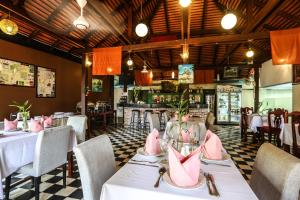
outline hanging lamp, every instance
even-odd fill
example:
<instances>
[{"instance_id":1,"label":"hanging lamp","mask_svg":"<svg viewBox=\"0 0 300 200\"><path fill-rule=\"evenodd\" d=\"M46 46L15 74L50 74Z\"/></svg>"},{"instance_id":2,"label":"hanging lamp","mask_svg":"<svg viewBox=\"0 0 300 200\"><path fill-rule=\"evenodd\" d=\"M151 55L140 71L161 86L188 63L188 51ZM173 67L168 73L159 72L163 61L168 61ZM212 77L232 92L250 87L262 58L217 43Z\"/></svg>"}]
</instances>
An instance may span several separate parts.
<instances>
[{"instance_id":1,"label":"hanging lamp","mask_svg":"<svg viewBox=\"0 0 300 200\"><path fill-rule=\"evenodd\" d=\"M142 22L140 22L137 26L136 25L135 31L137 35L137 36L141 37L145 37L148 33L148 28L146 24ZM142 0L141 3L141 9L140 20L142 21Z\"/></svg>"},{"instance_id":2,"label":"hanging lamp","mask_svg":"<svg viewBox=\"0 0 300 200\"><path fill-rule=\"evenodd\" d=\"M179 4L184 8L188 7L191 3L191 0L179 0Z\"/></svg>"},{"instance_id":3,"label":"hanging lamp","mask_svg":"<svg viewBox=\"0 0 300 200\"><path fill-rule=\"evenodd\" d=\"M180 55L184 62L185 61L189 58L189 53L188 44L186 42L186 38L185 40L185 44L184 42L182 54L180 54Z\"/></svg>"},{"instance_id":4,"label":"hanging lamp","mask_svg":"<svg viewBox=\"0 0 300 200\"><path fill-rule=\"evenodd\" d=\"M80 6L81 12L80 16L73 22L74 26L82 30L84 30L88 28L89 27L89 23L86 20L83 15L83 8L86 6L87 2L86 0L76 0L79 6Z\"/></svg>"},{"instance_id":5,"label":"hanging lamp","mask_svg":"<svg viewBox=\"0 0 300 200\"><path fill-rule=\"evenodd\" d=\"M141 73L148 73L146 62L147 61L144 61L144 65L142 70Z\"/></svg>"},{"instance_id":6,"label":"hanging lamp","mask_svg":"<svg viewBox=\"0 0 300 200\"><path fill-rule=\"evenodd\" d=\"M4 33L9 35L13 35L17 34L18 30L18 27L16 23L11 20L10 19L10 12L9 15L8 19L2 19L0 22L0 27L1 29Z\"/></svg>"},{"instance_id":7,"label":"hanging lamp","mask_svg":"<svg viewBox=\"0 0 300 200\"><path fill-rule=\"evenodd\" d=\"M249 47L247 52L246 53L246 57L251 58L254 56L254 51L250 48L252 47Z\"/></svg>"},{"instance_id":8,"label":"hanging lamp","mask_svg":"<svg viewBox=\"0 0 300 200\"><path fill-rule=\"evenodd\" d=\"M221 21L221 25L224 29L228 30L233 28L236 24L237 22L237 18L235 14L230 12L231 13L226 13L225 16L224 15Z\"/></svg>"},{"instance_id":9,"label":"hanging lamp","mask_svg":"<svg viewBox=\"0 0 300 200\"><path fill-rule=\"evenodd\" d=\"M127 62L127 64L129 67L133 65L133 59L132 61L130 54L132 53L130 52L129 51L129 56Z\"/></svg>"}]
</instances>

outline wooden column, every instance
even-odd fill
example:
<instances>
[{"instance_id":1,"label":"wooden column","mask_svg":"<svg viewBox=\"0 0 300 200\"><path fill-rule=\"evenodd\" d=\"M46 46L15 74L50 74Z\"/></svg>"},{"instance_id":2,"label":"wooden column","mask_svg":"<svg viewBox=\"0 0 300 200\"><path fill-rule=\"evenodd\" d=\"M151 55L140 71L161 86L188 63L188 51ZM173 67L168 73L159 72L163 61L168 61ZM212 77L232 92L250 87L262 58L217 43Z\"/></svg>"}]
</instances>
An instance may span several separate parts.
<instances>
[{"instance_id":1,"label":"wooden column","mask_svg":"<svg viewBox=\"0 0 300 200\"><path fill-rule=\"evenodd\" d=\"M82 71L81 88L81 114L84 115L86 114L86 81L87 73L86 66L86 62L88 55L84 53L82 56Z\"/></svg>"},{"instance_id":2,"label":"wooden column","mask_svg":"<svg viewBox=\"0 0 300 200\"><path fill-rule=\"evenodd\" d=\"M259 68L256 67L255 70L254 78L255 80L255 86L254 90L255 94L254 101L254 111L257 112L258 112L259 106L259 75L260 77L259 72Z\"/></svg>"}]
</instances>

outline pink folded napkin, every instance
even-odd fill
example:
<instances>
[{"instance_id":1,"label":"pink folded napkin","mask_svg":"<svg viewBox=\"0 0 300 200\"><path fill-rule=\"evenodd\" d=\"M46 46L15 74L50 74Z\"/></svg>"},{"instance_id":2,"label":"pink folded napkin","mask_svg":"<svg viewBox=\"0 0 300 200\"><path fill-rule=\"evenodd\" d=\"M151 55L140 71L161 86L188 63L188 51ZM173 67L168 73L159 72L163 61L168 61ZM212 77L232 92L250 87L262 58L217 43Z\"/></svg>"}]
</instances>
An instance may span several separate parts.
<instances>
[{"instance_id":1,"label":"pink folded napkin","mask_svg":"<svg viewBox=\"0 0 300 200\"><path fill-rule=\"evenodd\" d=\"M33 132L39 132L43 130L44 129L42 123L39 121L37 121L33 119L31 119L30 124L30 130Z\"/></svg>"},{"instance_id":2,"label":"pink folded napkin","mask_svg":"<svg viewBox=\"0 0 300 200\"><path fill-rule=\"evenodd\" d=\"M4 121L4 131L10 131L15 130L17 129L18 119L14 120L15 121L10 121L5 118Z\"/></svg>"},{"instance_id":3,"label":"pink folded napkin","mask_svg":"<svg viewBox=\"0 0 300 200\"><path fill-rule=\"evenodd\" d=\"M48 117L46 116L42 116L41 119L41 124L43 124L44 128L47 128L52 126L53 124L53 116L52 115Z\"/></svg>"},{"instance_id":4,"label":"pink folded napkin","mask_svg":"<svg viewBox=\"0 0 300 200\"><path fill-rule=\"evenodd\" d=\"M189 155L185 157L178 152L172 147L169 145L168 149L169 169L170 178L176 185L184 187L189 186L193 186L197 184L198 182L200 170L201 163L200 162L199 156L200 152L193 152Z\"/></svg>"},{"instance_id":5,"label":"pink folded napkin","mask_svg":"<svg viewBox=\"0 0 300 200\"><path fill-rule=\"evenodd\" d=\"M158 133L157 129L153 129L153 130L148 136L146 140L145 148L145 152L149 154L150 155L156 155L160 153L161 151L159 140L159 131Z\"/></svg>"},{"instance_id":6,"label":"pink folded napkin","mask_svg":"<svg viewBox=\"0 0 300 200\"><path fill-rule=\"evenodd\" d=\"M200 148L206 158L216 160L221 160L222 158L222 153L223 147L221 141L217 135L213 133L209 130L207 130L205 138Z\"/></svg>"},{"instance_id":7,"label":"pink folded napkin","mask_svg":"<svg viewBox=\"0 0 300 200\"><path fill-rule=\"evenodd\" d=\"M190 137L193 131L193 127L191 127L187 130L181 130L181 135L184 143L189 143L190 141Z\"/></svg>"}]
</instances>

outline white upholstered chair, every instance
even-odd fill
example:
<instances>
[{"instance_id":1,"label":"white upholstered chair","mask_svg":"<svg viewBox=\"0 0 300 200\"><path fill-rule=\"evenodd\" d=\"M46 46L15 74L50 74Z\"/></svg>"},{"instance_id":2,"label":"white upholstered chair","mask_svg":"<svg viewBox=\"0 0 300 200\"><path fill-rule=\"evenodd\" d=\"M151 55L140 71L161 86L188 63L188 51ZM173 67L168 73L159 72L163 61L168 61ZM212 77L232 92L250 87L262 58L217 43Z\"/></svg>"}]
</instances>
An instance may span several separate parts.
<instances>
[{"instance_id":1,"label":"white upholstered chair","mask_svg":"<svg viewBox=\"0 0 300 200\"><path fill-rule=\"evenodd\" d=\"M150 132L148 133L151 133L154 128L157 128L155 129L160 130L160 128L159 115L156 113L149 113L147 116L150 128Z\"/></svg>"},{"instance_id":2,"label":"white upholstered chair","mask_svg":"<svg viewBox=\"0 0 300 200\"><path fill-rule=\"evenodd\" d=\"M115 161L114 154L111 142L107 135L102 135L97 137L96 137L78 145L78 146L73 149L77 160L82 185L83 193L84 200L99 200L100 198L102 186L116 171Z\"/></svg>"},{"instance_id":3,"label":"white upholstered chair","mask_svg":"<svg viewBox=\"0 0 300 200\"><path fill-rule=\"evenodd\" d=\"M250 182L250 186L260 200L297 200L299 195L300 183L300 160L293 156L269 143L265 143L259 148L254 165L252 174Z\"/></svg>"},{"instance_id":4,"label":"white upholstered chair","mask_svg":"<svg viewBox=\"0 0 300 200\"><path fill-rule=\"evenodd\" d=\"M38 133L38 136L35 149L35 153L33 163L26 165L19 169L18 173L34 177L35 193L35 199L39 199L39 187L41 180L41 176L57 168L58 167L63 166L63 182L64 188L66 185L66 167L68 147L71 129L71 126L63 126L61 127L57 127L49 129L45 129L45 130ZM10 184L11 176L6 178L5 198L9 200L9 196Z\"/></svg>"},{"instance_id":5,"label":"white upholstered chair","mask_svg":"<svg viewBox=\"0 0 300 200\"><path fill-rule=\"evenodd\" d=\"M75 132L76 134L77 142L80 143L85 141L85 138L87 126L87 117L84 115L77 115L75 116L69 116L68 120L67 121L67 125L71 126Z\"/></svg>"}]
</instances>

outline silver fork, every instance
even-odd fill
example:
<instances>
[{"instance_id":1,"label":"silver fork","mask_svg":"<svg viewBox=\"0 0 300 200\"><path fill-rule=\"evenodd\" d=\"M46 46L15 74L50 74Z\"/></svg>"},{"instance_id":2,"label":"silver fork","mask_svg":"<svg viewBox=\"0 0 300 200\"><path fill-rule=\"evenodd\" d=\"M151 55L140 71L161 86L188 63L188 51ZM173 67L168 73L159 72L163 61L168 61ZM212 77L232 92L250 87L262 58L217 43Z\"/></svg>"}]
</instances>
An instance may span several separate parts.
<instances>
[{"instance_id":1,"label":"silver fork","mask_svg":"<svg viewBox=\"0 0 300 200\"><path fill-rule=\"evenodd\" d=\"M208 173L208 176L212 184L213 188L215 192L216 197L217 196L221 196L220 195L215 184L215 182L214 178L212 174Z\"/></svg>"},{"instance_id":2,"label":"silver fork","mask_svg":"<svg viewBox=\"0 0 300 200\"><path fill-rule=\"evenodd\" d=\"M211 174L204 172L204 176L206 177L206 182L209 190L209 194L215 196L219 197L220 195L216 187L213 179L211 178L212 176Z\"/></svg>"},{"instance_id":3,"label":"silver fork","mask_svg":"<svg viewBox=\"0 0 300 200\"><path fill-rule=\"evenodd\" d=\"M158 161L151 161L139 160L131 159L131 161L136 162L146 162L152 164L158 163Z\"/></svg>"}]
</instances>

